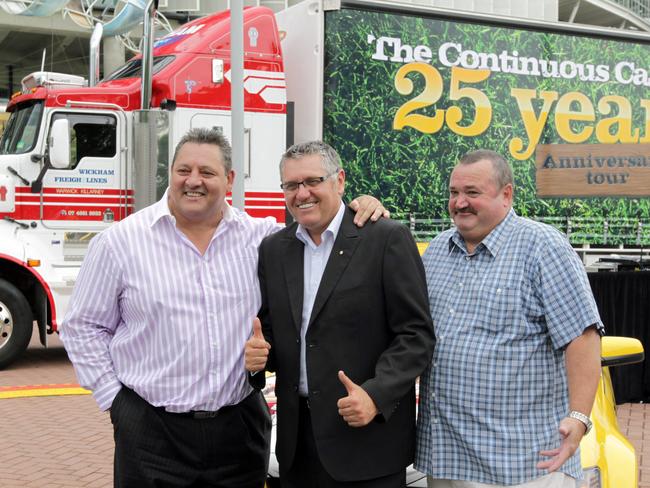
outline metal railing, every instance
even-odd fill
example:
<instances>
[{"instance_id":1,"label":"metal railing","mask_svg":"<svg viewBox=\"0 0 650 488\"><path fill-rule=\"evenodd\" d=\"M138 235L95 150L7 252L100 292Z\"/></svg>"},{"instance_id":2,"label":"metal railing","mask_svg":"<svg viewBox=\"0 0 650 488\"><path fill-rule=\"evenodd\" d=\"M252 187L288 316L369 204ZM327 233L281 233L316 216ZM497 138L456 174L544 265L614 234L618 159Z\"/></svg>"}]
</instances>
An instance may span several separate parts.
<instances>
[{"instance_id":1,"label":"metal railing","mask_svg":"<svg viewBox=\"0 0 650 488\"><path fill-rule=\"evenodd\" d=\"M614 2L629 10L635 14L643 18L650 18L650 1L646 0L611 0Z\"/></svg>"},{"instance_id":2,"label":"metal railing","mask_svg":"<svg viewBox=\"0 0 650 488\"><path fill-rule=\"evenodd\" d=\"M625 248L650 247L650 219L624 218L610 219L575 217L533 217L534 220L551 225L566 235L571 243L578 246ZM430 240L441 232L452 227L454 223L448 218L427 218L411 212L411 214L396 214L392 217L409 227L416 241L423 242Z\"/></svg>"},{"instance_id":3,"label":"metal railing","mask_svg":"<svg viewBox=\"0 0 650 488\"><path fill-rule=\"evenodd\" d=\"M553 226L566 235L586 267L598 262L600 258L616 256L637 259L641 256L646 261L650 252L650 219L605 219L570 217L542 217L533 219ZM453 222L448 218L440 219L426 218L413 214L393 214L392 218L401 222L409 227L418 245L420 252L424 252L429 241L441 232L453 227Z\"/></svg>"}]
</instances>

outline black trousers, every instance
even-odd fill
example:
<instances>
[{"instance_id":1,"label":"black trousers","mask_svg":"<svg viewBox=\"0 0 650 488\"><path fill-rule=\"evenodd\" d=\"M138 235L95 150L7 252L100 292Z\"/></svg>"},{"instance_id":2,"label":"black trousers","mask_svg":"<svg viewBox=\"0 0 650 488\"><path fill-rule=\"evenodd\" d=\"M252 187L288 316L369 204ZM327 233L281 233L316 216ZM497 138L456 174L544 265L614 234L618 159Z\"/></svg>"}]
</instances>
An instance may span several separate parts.
<instances>
[{"instance_id":1,"label":"black trousers","mask_svg":"<svg viewBox=\"0 0 650 488\"><path fill-rule=\"evenodd\" d=\"M213 418L195 418L190 414L175 414L152 406L130 389L123 387L113 402L110 413L114 429L115 449L114 472L114 488L263 488L267 474L270 438L271 420L267 406L260 392L254 392L239 404L222 408Z\"/></svg>"},{"instance_id":2,"label":"black trousers","mask_svg":"<svg viewBox=\"0 0 650 488\"><path fill-rule=\"evenodd\" d=\"M284 473L281 468L280 482L282 488L404 488L406 484L406 474L405 470L384 477L359 481L338 481L331 477L322 464L319 457L312 429L310 412L307 400L301 398L300 403L298 437L295 456L292 466Z\"/></svg>"}]
</instances>

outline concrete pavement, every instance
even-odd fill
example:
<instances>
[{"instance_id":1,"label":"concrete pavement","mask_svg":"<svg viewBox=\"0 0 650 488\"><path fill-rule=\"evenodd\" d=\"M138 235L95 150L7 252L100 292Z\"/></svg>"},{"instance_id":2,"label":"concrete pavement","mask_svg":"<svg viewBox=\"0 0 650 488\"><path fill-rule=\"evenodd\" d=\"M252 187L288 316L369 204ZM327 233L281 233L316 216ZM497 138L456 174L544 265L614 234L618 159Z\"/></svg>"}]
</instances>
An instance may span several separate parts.
<instances>
[{"instance_id":1,"label":"concrete pavement","mask_svg":"<svg viewBox=\"0 0 650 488\"><path fill-rule=\"evenodd\" d=\"M60 395L78 386L73 369L57 336L49 336L51 348L45 349L39 345L36 330L30 347L25 355L16 363L0 373L0 450L3 454L0 464L0 488L103 488L112 486L113 443L112 438L112 428L108 414L100 412L90 395ZM32 396L44 393L51 387L58 396ZM9 393L30 396L13 398L6 398ZM15 386L31 386L29 390L16 390Z\"/></svg>"},{"instance_id":2,"label":"concrete pavement","mask_svg":"<svg viewBox=\"0 0 650 488\"><path fill-rule=\"evenodd\" d=\"M634 446L639 460L639 488L650 488L650 404L628 404L619 405L617 409L617 416L620 430Z\"/></svg>"}]
</instances>

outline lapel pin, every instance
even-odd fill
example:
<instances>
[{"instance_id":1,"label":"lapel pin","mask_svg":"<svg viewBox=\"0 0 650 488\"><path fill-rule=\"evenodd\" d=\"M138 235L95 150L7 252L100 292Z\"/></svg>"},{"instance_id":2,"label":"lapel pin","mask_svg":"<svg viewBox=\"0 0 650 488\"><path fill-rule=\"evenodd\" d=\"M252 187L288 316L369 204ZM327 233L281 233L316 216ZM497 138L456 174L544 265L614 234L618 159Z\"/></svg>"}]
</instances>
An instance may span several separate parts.
<instances>
[{"instance_id":1,"label":"lapel pin","mask_svg":"<svg viewBox=\"0 0 650 488\"><path fill-rule=\"evenodd\" d=\"M343 250L339 251L339 255L343 255L345 253L342 251Z\"/></svg>"}]
</instances>

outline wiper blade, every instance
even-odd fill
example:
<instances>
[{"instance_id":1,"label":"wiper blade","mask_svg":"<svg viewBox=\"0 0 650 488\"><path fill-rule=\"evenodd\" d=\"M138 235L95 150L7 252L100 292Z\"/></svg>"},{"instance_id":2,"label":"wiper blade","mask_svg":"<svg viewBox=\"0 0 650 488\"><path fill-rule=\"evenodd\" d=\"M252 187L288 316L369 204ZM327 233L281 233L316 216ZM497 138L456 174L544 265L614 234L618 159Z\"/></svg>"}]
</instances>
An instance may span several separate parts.
<instances>
[{"instance_id":1,"label":"wiper blade","mask_svg":"<svg viewBox=\"0 0 650 488\"><path fill-rule=\"evenodd\" d=\"M21 182L27 186L30 186L30 182L19 174L15 169L10 166L8 166L7 169L9 172L21 180Z\"/></svg>"},{"instance_id":2,"label":"wiper blade","mask_svg":"<svg viewBox=\"0 0 650 488\"><path fill-rule=\"evenodd\" d=\"M24 229L28 229L29 227L29 225L22 222L20 222L15 219L8 216L5 216L4 215L3 220L11 222L19 226Z\"/></svg>"}]
</instances>

